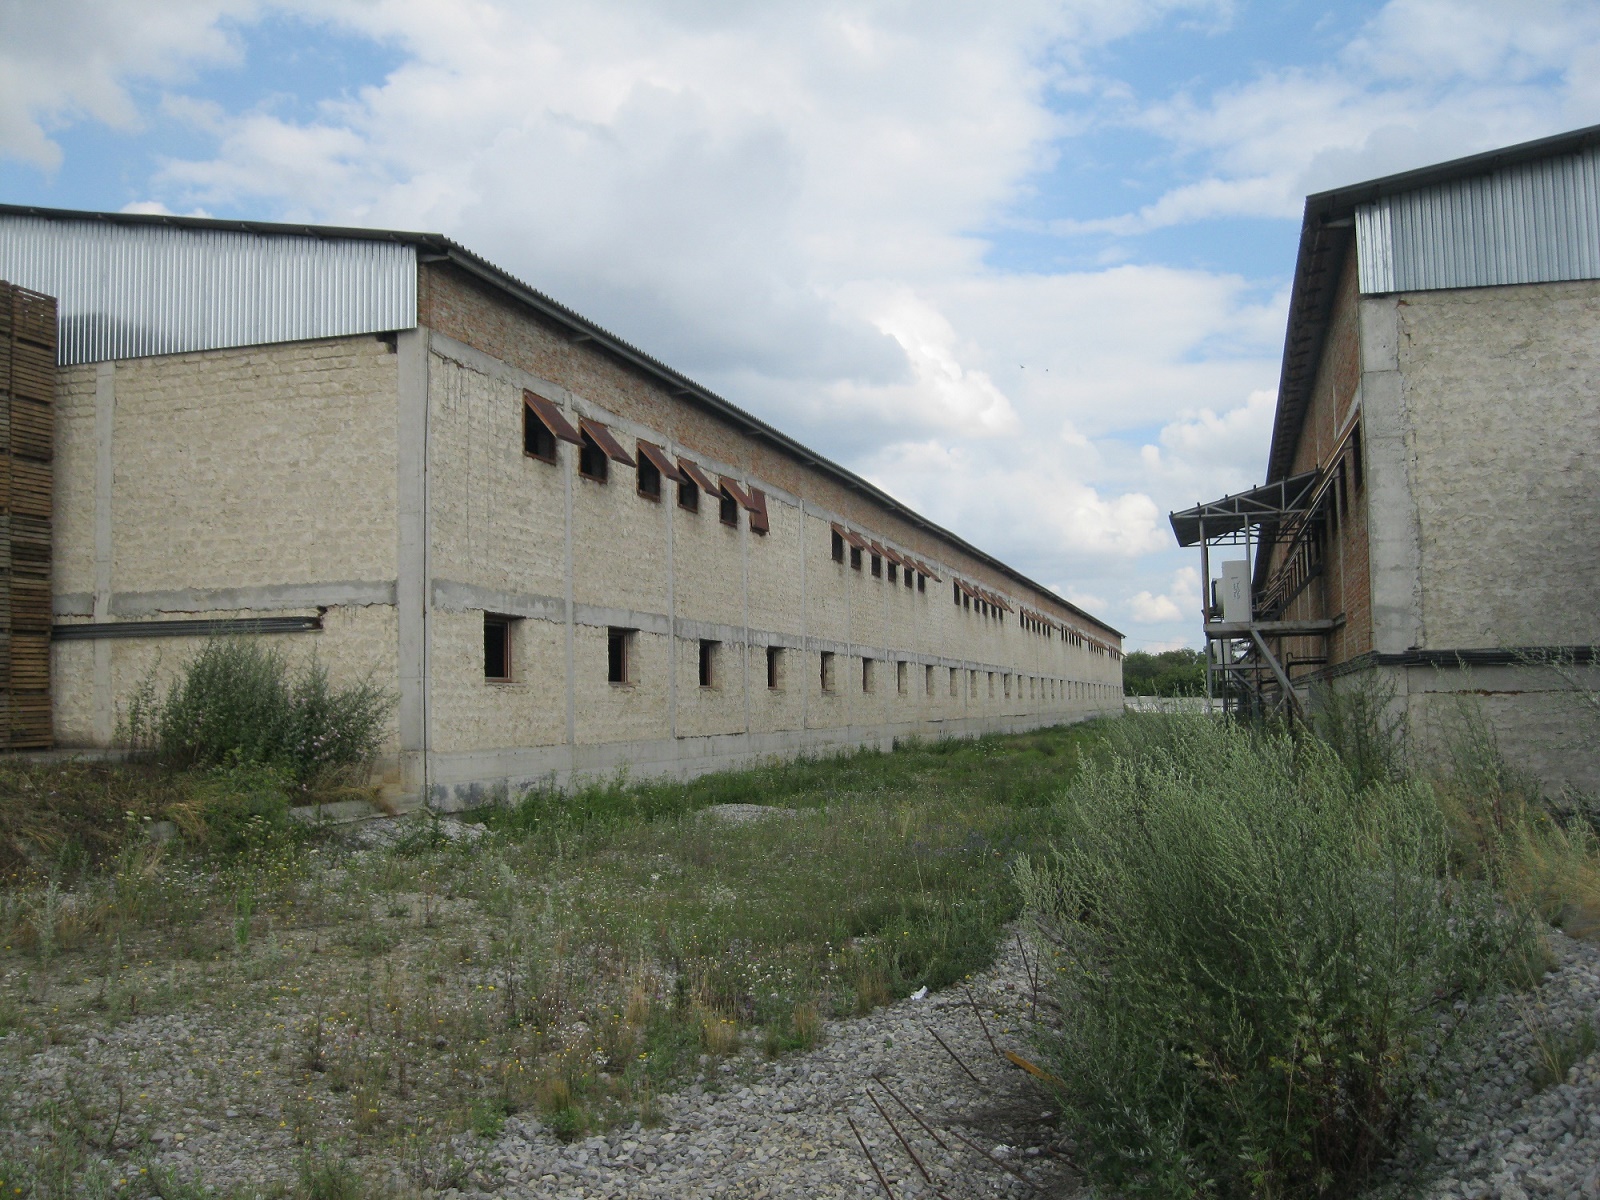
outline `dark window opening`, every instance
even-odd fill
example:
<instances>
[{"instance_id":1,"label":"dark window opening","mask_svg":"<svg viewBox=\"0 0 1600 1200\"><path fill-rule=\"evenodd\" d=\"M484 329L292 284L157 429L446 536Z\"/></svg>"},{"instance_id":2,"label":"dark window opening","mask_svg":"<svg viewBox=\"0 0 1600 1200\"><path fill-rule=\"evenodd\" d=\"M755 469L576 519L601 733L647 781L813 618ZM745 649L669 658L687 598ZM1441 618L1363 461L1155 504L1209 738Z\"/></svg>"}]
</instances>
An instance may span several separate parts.
<instances>
[{"instance_id":1,"label":"dark window opening","mask_svg":"<svg viewBox=\"0 0 1600 1200\"><path fill-rule=\"evenodd\" d=\"M484 621L484 676L486 680L511 681L511 634L512 618L485 614Z\"/></svg>"},{"instance_id":2,"label":"dark window opening","mask_svg":"<svg viewBox=\"0 0 1600 1200\"><path fill-rule=\"evenodd\" d=\"M873 577L881 578L883 564L882 557L875 553L871 557L871 565L870 570Z\"/></svg>"},{"instance_id":3,"label":"dark window opening","mask_svg":"<svg viewBox=\"0 0 1600 1200\"><path fill-rule=\"evenodd\" d=\"M581 434L582 439L580 448L579 471L582 476L602 483L608 481L608 457L586 429Z\"/></svg>"},{"instance_id":4,"label":"dark window opening","mask_svg":"<svg viewBox=\"0 0 1600 1200\"><path fill-rule=\"evenodd\" d=\"M767 687L771 690L778 690L781 686L781 676L782 648L769 645L766 649Z\"/></svg>"},{"instance_id":5,"label":"dark window opening","mask_svg":"<svg viewBox=\"0 0 1600 1200\"><path fill-rule=\"evenodd\" d=\"M739 503L725 488L720 491L719 518L723 524L736 527L738 523Z\"/></svg>"},{"instance_id":6,"label":"dark window opening","mask_svg":"<svg viewBox=\"0 0 1600 1200\"><path fill-rule=\"evenodd\" d=\"M524 430L524 452L528 455L552 463L557 462L557 448L555 436L529 405L523 405Z\"/></svg>"},{"instance_id":7,"label":"dark window opening","mask_svg":"<svg viewBox=\"0 0 1600 1200\"><path fill-rule=\"evenodd\" d=\"M972 597L968 594L963 594L962 599L962 603L963 607L970 610L972 606Z\"/></svg>"},{"instance_id":8,"label":"dark window opening","mask_svg":"<svg viewBox=\"0 0 1600 1200\"><path fill-rule=\"evenodd\" d=\"M822 651L820 655L820 683L821 691L825 693L832 693L835 689L835 675L834 652Z\"/></svg>"},{"instance_id":9,"label":"dark window opening","mask_svg":"<svg viewBox=\"0 0 1600 1200\"><path fill-rule=\"evenodd\" d=\"M899 661L896 666L897 680L897 693L903 696L907 694L908 690L908 664L903 661Z\"/></svg>"},{"instance_id":10,"label":"dark window opening","mask_svg":"<svg viewBox=\"0 0 1600 1200\"><path fill-rule=\"evenodd\" d=\"M924 574L918 573L917 578L917 591L926 593L926 584L927 578Z\"/></svg>"},{"instance_id":11,"label":"dark window opening","mask_svg":"<svg viewBox=\"0 0 1600 1200\"><path fill-rule=\"evenodd\" d=\"M1338 472L1336 486L1339 508L1341 517L1348 517L1348 491L1345 459L1341 458L1338 467Z\"/></svg>"},{"instance_id":12,"label":"dark window opening","mask_svg":"<svg viewBox=\"0 0 1600 1200\"><path fill-rule=\"evenodd\" d=\"M1350 452L1353 486L1358 492L1362 489L1364 481L1364 474L1361 431L1358 423L1352 432L1350 440Z\"/></svg>"},{"instance_id":13,"label":"dark window opening","mask_svg":"<svg viewBox=\"0 0 1600 1200\"><path fill-rule=\"evenodd\" d=\"M688 479L685 479L678 484L677 495L677 502L679 507L691 512L698 512L699 504L700 490L696 484Z\"/></svg>"},{"instance_id":14,"label":"dark window opening","mask_svg":"<svg viewBox=\"0 0 1600 1200\"><path fill-rule=\"evenodd\" d=\"M908 566L903 573L904 586L908 589L912 589L914 585L913 572Z\"/></svg>"},{"instance_id":15,"label":"dark window opening","mask_svg":"<svg viewBox=\"0 0 1600 1200\"><path fill-rule=\"evenodd\" d=\"M889 583L894 584L898 582L897 575L897 567L893 562L889 562L887 569L887 578Z\"/></svg>"},{"instance_id":16,"label":"dark window opening","mask_svg":"<svg viewBox=\"0 0 1600 1200\"><path fill-rule=\"evenodd\" d=\"M661 495L662 479L659 469L645 455L639 454L637 465L637 490L640 495L659 502Z\"/></svg>"},{"instance_id":17,"label":"dark window opening","mask_svg":"<svg viewBox=\"0 0 1600 1200\"><path fill-rule=\"evenodd\" d=\"M958 584L953 581L952 586L953 602L957 607L961 607L962 597L962 593Z\"/></svg>"},{"instance_id":18,"label":"dark window opening","mask_svg":"<svg viewBox=\"0 0 1600 1200\"><path fill-rule=\"evenodd\" d=\"M860 571L862 565L862 553L860 548L852 546L850 552L850 565L852 569Z\"/></svg>"},{"instance_id":19,"label":"dark window opening","mask_svg":"<svg viewBox=\"0 0 1600 1200\"><path fill-rule=\"evenodd\" d=\"M631 652L634 631L622 628L608 627L608 681L615 684L626 684L632 681Z\"/></svg>"},{"instance_id":20,"label":"dark window opening","mask_svg":"<svg viewBox=\"0 0 1600 1200\"><path fill-rule=\"evenodd\" d=\"M714 687L716 678L715 664L718 642L711 640L702 639L699 644L699 685L704 688Z\"/></svg>"},{"instance_id":21,"label":"dark window opening","mask_svg":"<svg viewBox=\"0 0 1600 1200\"><path fill-rule=\"evenodd\" d=\"M869 658L862 658L862 693L871 693L873 689L873 660Z\"/></svg>"},{"instance_id":22,"label":"dark window opening","mask_svg":"<svg viewBox=\"0 0 1600 1200\"><path fill-rule=\"evenodd\" d=\"M845 545L843 537L834 530L831 534L831 554L833 561L843 563L845 559Z\"/></svg>"}]
</instances>

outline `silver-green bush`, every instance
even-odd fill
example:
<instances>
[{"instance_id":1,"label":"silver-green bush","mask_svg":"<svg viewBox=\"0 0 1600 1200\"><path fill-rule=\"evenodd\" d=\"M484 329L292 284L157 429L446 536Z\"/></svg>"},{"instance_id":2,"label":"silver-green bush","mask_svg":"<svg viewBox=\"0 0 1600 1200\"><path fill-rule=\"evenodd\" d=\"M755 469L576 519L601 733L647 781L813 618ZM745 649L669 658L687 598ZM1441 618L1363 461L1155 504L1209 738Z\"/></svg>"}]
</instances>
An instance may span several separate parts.
<instances>
[{"instance_id":1,"label":"silver-green bush","mask_svg":"<svg viewBox=\"0 0 1600 1200\"><path fill-rule=\"evenodd\" d=\"M1414 782L1377 782L1360 789L1332 749L1315 738L1294 739L1203 717L1129 718L1105 759L1088 764L1057 807L1060 825L1052 855L1019 868L1025 893L1056 950L1064 1024L1045 1049L1061 1082L1063 1116L1076 1131L1086 1166L1098 1180L1139 1196L1328 1196L1354 1190L1404 1133L1414 1097L1455 1028L1457 1006L1518 970L1531 939L1527 924L1497 905L1487 888L1451 877L1449 834L1430 791Z\"/></svg>"},{"instance_id":2,"label":"silver-green bush","mask_svg":"<svg viewBox=\"0 0 1600 1200\"><path fill-rule=\"evenodd\" d=\"M129 705L124 736L135 747L152 750L160 759L180 766L229 764L266 765L285 770L301 783L366 773L383 742L393 697L371 680L343 687L333 686L325 666L314 656L294 670L280 652L253 638L219 638L211 640L182 668L163 698L157 694L153 680L146 680Z\"/></svg>"}]
</instances>

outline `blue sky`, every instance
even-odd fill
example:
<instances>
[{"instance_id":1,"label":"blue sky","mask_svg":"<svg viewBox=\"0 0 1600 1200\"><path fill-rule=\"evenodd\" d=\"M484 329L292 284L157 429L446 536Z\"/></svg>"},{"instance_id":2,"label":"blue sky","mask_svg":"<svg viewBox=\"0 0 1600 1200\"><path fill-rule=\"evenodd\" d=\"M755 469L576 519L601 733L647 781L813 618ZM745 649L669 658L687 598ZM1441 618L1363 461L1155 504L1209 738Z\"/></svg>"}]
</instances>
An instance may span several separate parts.
<instances>
[{"instance_id":1,"label":"blue sky","mask_svg":"<svg viewBox=\"0 0 1600 1200\"><path fill-rule=\"evenodd\" d=\"M171 0L156 8L110 0L13 0L0 6L0 202L431 229L447 233L831 455L1125 630L1134 649L1195 642L1198 563L1172 545L1165 512L1258 481L1264 461L1301 202L1305 193L1600 121L1600 11L1591 3L1416 0L1345 4L1216 0L1018 0L1005 6L839 1L833 4L602 0L580 6L488 0Z\"/></svg>"}]
</instances>

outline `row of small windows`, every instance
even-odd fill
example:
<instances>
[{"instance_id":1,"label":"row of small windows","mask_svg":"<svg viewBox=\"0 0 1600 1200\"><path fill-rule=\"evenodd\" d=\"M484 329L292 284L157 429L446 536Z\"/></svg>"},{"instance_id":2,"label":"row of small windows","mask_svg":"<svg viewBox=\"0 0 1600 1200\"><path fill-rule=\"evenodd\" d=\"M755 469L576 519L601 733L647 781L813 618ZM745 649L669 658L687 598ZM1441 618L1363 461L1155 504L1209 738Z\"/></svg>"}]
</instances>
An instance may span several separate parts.
<instances>
[{"instance_id":1,"label":"row of small windows","mask_svg":"<svg viewBox=\"0 0 1600 1200\"><path fill-rule=\"evenodd\" d=\"M679 457L676 462L661 446L638 438L636 458L628 453L605 424L583 417L575 428L554 404L530 391L525 391L523 414L524 454L553 465L558 462L558 441L568 441L579 448L579 476L597 483L608 484L610 463L615 462L636 470L636 491L642 497L657 502L661 501L664 479L677 485L677 506L689 512L699 512L701 493L717 497L720 522L737 527L740 509L748 510L750 530L759 534L768 533L770 526L765 493L724 476L716 483L704 469L690 459Z\"/></svg>"},{"instance_id":2,"label":"row of small windows","mask_svg":"<svg viewBox=\"0 0 1600 1200\"><path fill-rule=\"evenodd\" d=\"M928 580L940 581L940 577L928 565L834 523L831 527L831 555L834 562L843 563L848 560L851 569L862 571L864 559L869 562L870 574L875 578L884 578L886 572L888 583L895 584L903 580L904 587L925 593Z\"/></svg>"},{"instance_id":3,"label":"row of small windows","mask_svg":"<svg viewBox=\"0 0 1600 1200\"><path fill-rule=\"evenodd\" d=\"M961 668L940 668L923 664L923 695L935 695L936 670L947 670L948 696L960 697L964 675L967 695L980 696L985 678L989 698L1001 697L1012 699L1014 680L1019 698L1053 700L1085 698L1096 693L1092 690L1100 685L1010 673ZM512 682L512 635L518 618L486 612L484 619L484 676L491 682ZM610 626L607 631L607 681L619 685L637 684L635 644L638 630ZM700 687L714 690L722 685L722 643L712 639L698 640L698 679ZM784 691L787 678L785 647L765 647L766 682L769 690ZM819 682L822 693L833 694L839 691L835 652L825 651L819 653ZM882 660L865 657L860 659L860 691L872 695L880 689L878 673ZM913 664L900 660L892 663L896 693L909 696Z\"/></svg>"}]
</instances>

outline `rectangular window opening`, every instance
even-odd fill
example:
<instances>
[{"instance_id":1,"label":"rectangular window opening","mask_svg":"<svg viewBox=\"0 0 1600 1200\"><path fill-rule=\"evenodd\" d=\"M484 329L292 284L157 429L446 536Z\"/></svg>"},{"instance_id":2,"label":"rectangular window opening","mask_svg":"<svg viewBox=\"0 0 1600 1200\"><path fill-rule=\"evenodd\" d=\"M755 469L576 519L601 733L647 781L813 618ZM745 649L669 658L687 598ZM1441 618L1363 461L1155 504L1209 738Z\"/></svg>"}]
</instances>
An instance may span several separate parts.
<instances>
[{"instance_id":1,"label":"rectangular window opening","mask_svg":"<svg viewBox=\"0 0 1600 1200\"><path fill-rule=\"evenodd\" d=\"M485 613L484 618L484 678L491 681L508 682L512 680L512 625L515 618Z\"/></svg>"},{"instance_id":2,"label":"rectangular window opening","mask_svg":"<svg viewBox=\"0 0 1600 1200\"><path fill-rule=\"evenodd\" d=\"M1361 429L1358 421L1352 432L1350 439L1350 453L1352 473L1352 483L1358 493L1362 488L1364 481Z\"/></svg>"},{"instance_id":3,"label":"rectangular window opening","mask_svg":"<svg viewBox=\"0 0 1600 1200\"><path fill-rule=\"evenodd\" d=\"M685 479L678 484L677 491L677 502L679 507L690 512L699 512L700 489L693 481Z\"/></svg>"},{"instance_id":4,"label":"rectangular window opening","mask_svg":"<svg viewBox=\"0 0 1600 1200\"><path fill-rule=\"evenodd\" d=\"M950 667L949 672L948 689L950 697L954 698L958 696L958 682L957 669Z\"/></svg>"},{"instance_id":5,"label":"rectangular window opening","mask_svg":"<svg viewBox=\"0 0 1600 1200\"><path fill-rule=\"evenodd\" d=\"M914 585L914 581L913 577L914 573L908 566L903 573L903 579L905 588L912 589Z\"/></svg>"},{"instance_id":6,"label":"rectangular window opening","mask_svg":"<svg viewBox=\"0 0 1600 1200\"><path fill-rule=\"evenodd\" d=\"M579 471L581 476L602 483L607 482L609 460L606 454L587 430L583 430L579 461Z\"/></svg>"},{"instance_id":7,"label":"rectangular window opening","mask_svg":"<svg viewBox=\"0 0 1600 1200\"><path fill-rule=\"evenodd\" d=\"M996 688L995 673L992 671L988 673L988 694L989 698L994 699L996 692Z\"/></svg>"},{"instance_id":8,"label":"rectangular window opening","mask_svg":"<svg viewBox=\"0 0 1600 1200\"><path fill-rule=\"evenodd\" d=\"M699 643L699 686L706 688L716 687L717 682L716 661L719 642L702 638Z\"/></svg>"},{"instance_id":9,"label":"rectangular window opening","mask_svg":"<svg viewBox=\"0 0 1600 1200\"><path fill-rule=\"evenodd\" d=\"M958 584L953 580L952 585L953 602L957 607L961 607L962 597L962 593Z\"/></svg>"},{"instance_id":10,"label":"rectangular window opening","mask_svg":"<svg viewBox=\"0 0 1600 1200\"><path fill-rule=\"evenodd\" d=\"M873 577L882 578L883 569L883 562L881 556L875 553L871 557L870 572Z\"/></svg>"},{"instance_id":11,"label":"rectangular window opening","mask_svg":"<svg viewBox=\"0 0 1600 1200\"><path fill-rule=\"evenodd\" d=\"M927 576L918 572L917 579L917 591L925 593L926 587Z\"/></svg>"},{"instance_id":12,"label":"rectangular window opening","mask_svg":"<svg viewBox=\"0 0 1600 1200\"><path fill-rule=\"evenodd\" d=\"M852 569L859 571L862 566L862 553L859 547L852 546L850 550L850 565Z\"/></svg>"},{"instance_id":13,"label":"rectangular window opening","mask_svg":"<svg viewBox=\"0 0 1600 1200\"><path fill-rule=\"evenodd\" d=\"M781 690L782 684L782 669L783 651L781 647L773 646L767 646L766 651L767 677L767 688L774 691Z\"/></svg>"},{"instance_id":14,"label":"rectangular window opening","mask_svg":"<svg viewBox=\"0 0 1600 1200\"><path fill-rule=\"evenodd\" d=\"M823 651L820 655L820 688L823 693L832 693L835 689L835 656L833 652Z\"/></svg>"},{"instance_id":15,"label":"rectangular window opening","mask_svg":"<svg viewBox=\"0 0 1600 1200\"><path fill-rule=\"evenodd\" d=\"M637 469L637 491L641 496L658 502L661 498L662 478L659 469L644 454L638 456Z\"/></svg>"},{"instance_id":16,"label":"rectangular window opening","mask_svg":"<svg viewBox=\"0 0 1600 1200\"><path fill-rule=\"evenodd\" d=\"M904 696L908 694L908 664L903 661L897 662L897 691L899 695Z\"/></svg>"},{"instance_id":17,"label":"rectangular window opening","mask_svg":"<svg viewBox=\"0 0 1600 1200\"><path fill-rule=\"evenodd\" d=\"M929 697L932 697L934 693L934 667L930 665L925 666L924 679L924 694Z\"/></svg>"},{"instance_id":18,"label":"rectangular window opening","mask_svg":"<svg viewBox=\"0 0 1600 1200\"><path fill-rule=\"evenodd\" d=\"M894 584L898 582L896 565L891 561L887 567L887 579L890 584Z\"/></svg>"},{"instance_id":19,"label":"rectangular window opening","mask_svg":"<svg viewBox=\"0 0 1600 1200\"><path fill-rule=\"evenodd\" d=\"M523 418L524 454L554 464L557 460L557 448L555 435L529 405L523 404Z\"/></svg>"},{"instance_id":20,"label":"rectangular window opening","mask_svg":"<svg viewBox=\"0 0 1600 1200\"><path fill-rule=\"evenodd\" d=\"M841 563L845 562L845 541L837 531L831 531L831 554L833 561Z\"/></svg>"},{"instance_id":21,"label":"rectangular window opening","mask_svg":"<svg viewBox=\"0 0 1600 1200\"><path fill-rule=\"evenodd\" d=\"M634 630L616 627L608 627L608 681L614 684L626 684L634 682L633 655Z\"/></svg>"},{"instance_id":22,"label":"rectangular window opening","mask_svg":"<svg viewBox=\"0 0 1600 1200\"><path fill-rule=\"evenodd\" d=\"M729 526L737 527L740 504L725 487L720 492L719 513L719 518L722 523Z\"/></svg>"},{"instance_id":23,"label":"rectangular window opening","mask_svg":"<svg viewBox=\"0 0 1600 1200\"><path fill-rule=\"evenodd\" d=\"M871 693L873 689L874 678L873 673L874 660L864 657L861 661L862 667L861 682L863 693Z\"/></svg>"}]
</instances>

